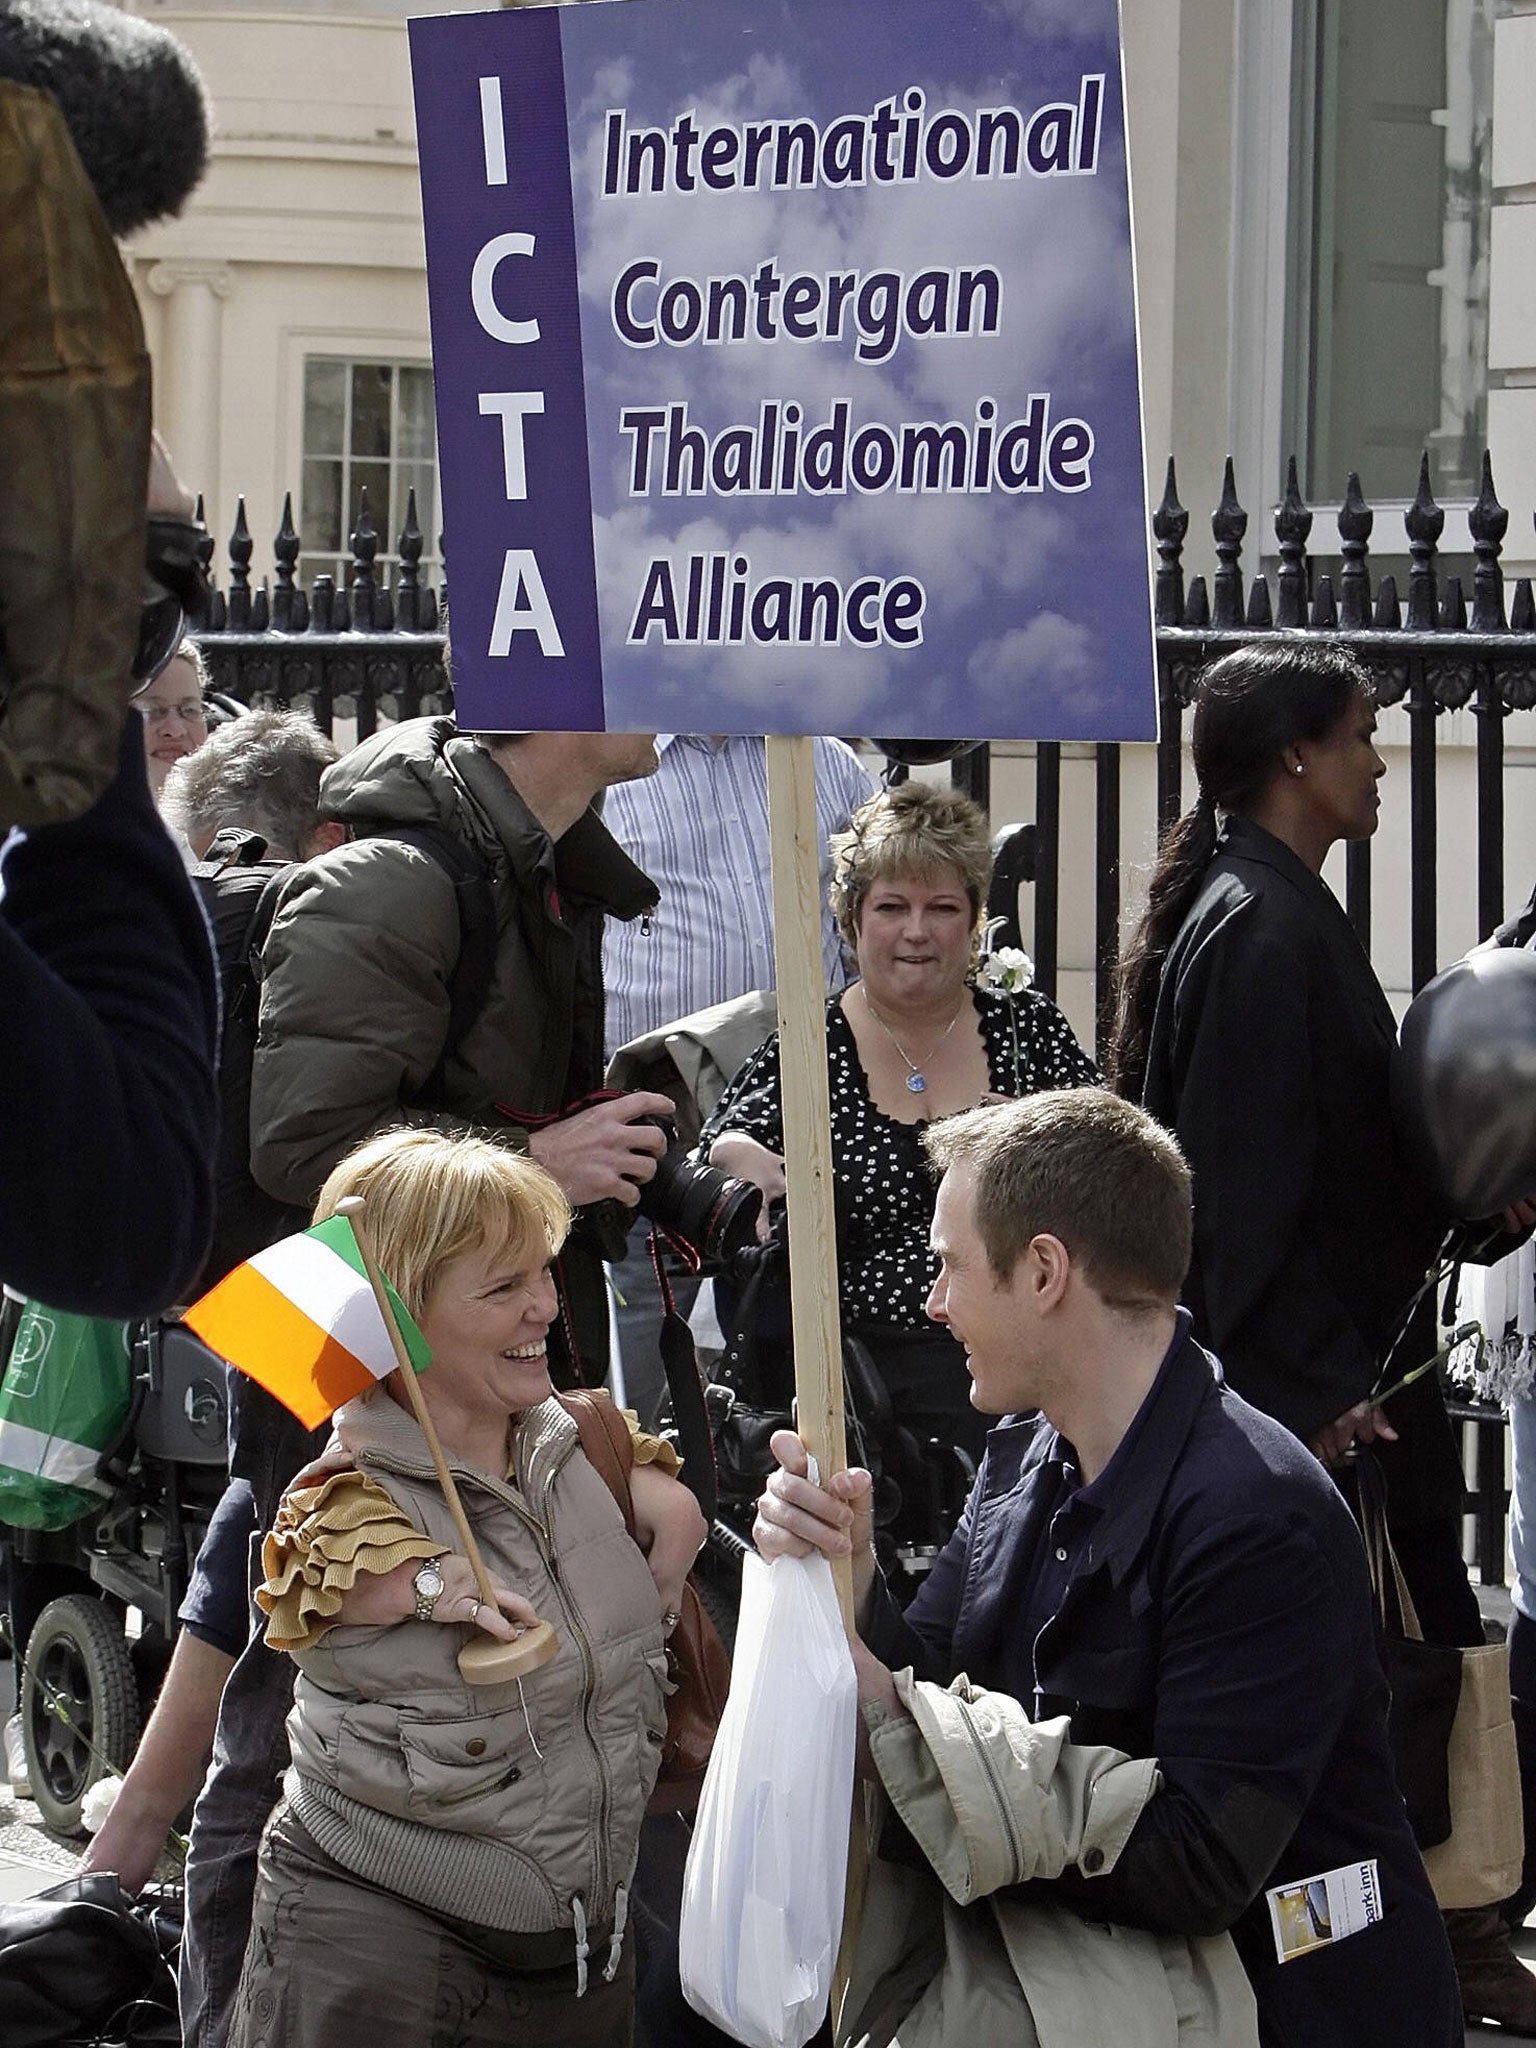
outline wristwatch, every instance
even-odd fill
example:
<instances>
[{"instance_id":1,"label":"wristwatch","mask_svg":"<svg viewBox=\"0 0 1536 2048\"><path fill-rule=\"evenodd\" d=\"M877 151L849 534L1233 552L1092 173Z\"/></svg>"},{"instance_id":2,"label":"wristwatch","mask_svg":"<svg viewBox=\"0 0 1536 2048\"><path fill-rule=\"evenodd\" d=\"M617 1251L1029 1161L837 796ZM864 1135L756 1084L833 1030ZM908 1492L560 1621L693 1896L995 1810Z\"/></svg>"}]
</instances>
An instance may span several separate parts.
<instances>
[{"instance_id":1,"label":"wristwatch","mask_svg":"<svg viewBox=\"0 0 1536 2048\"><path fill-rule=\"evenodd\" d=\"M422 1561L414 1575L412 1583L415 1597L414 1616L418 1621L428 1621L432 1618L435 1607L445 1588L445 1581L437 1560L430 1557Z\"/></svg>"}]
</instances>

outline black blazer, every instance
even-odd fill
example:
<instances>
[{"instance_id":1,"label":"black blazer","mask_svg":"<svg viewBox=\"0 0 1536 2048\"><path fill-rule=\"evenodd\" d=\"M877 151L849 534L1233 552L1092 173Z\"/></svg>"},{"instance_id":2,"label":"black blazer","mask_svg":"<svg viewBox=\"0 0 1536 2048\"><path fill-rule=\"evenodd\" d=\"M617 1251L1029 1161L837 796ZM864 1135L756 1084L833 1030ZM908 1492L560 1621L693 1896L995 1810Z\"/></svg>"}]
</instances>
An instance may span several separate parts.
<instances>
[{"instance_id":1,"label":"black blazer","mask_svg":"<svg viewBox=\"0 0 1536 2048\"><path fill-rule=\"evenodd\" d=\"M1338 900L1284 844L1248 820L1233 818L1165 963L1149 1044L1144 1104L1177 1134L1194 1173L1195 1251L1186 1293L1200 1339L1216 1351L1234 1388L1305 1440L1372 1391L1383 1358L1450 1222L1407 1166L1389 1110L1396 1023L1369 961ZM1434 1374L1394 1398L1387 1411L1402 1440L1380 1452L1393 1520L1400 1523L1459 1513L1464 1489L1453 1437ZM1424 1314L1391 1363L1394 1382L1434 1350L1433 1330Z\"/></svg>"},{"instance_id":2,"label":"black blazer","mask_svg":"<svg viewBox=\"0 0 1536 2048\"><path fill-rule=\"evenodd\" d=\"M1286 1431L1223 1388L1181 1314L1171 1349L1126 1443L1054 1615L1032 1640L1022 1614L1057 1500L1048 1421L1009 1416L994 1428L961 1524L903 1615L879 1577L861 1635L883 1661L944 1685L958 1672L1026 1703L1036 1719L1067 1714L1073 1740L1158 1758L1163 1780L1110 1872L1048 1880L1048 1895L1090 1918L1192 1934L1230 1929L1255 1990L1265 2048L1447 2048L1465 2033L1442 1923L1394 1779L1386 1731L1387 1690L1374 1647L1372 1604L1362 1546L1345 1506L1315 1460ZM1378 1864L1385 1918L1339 1946L1278 1966L1263 1891L1373 1857ZM887 1835L881 1853L903 1853L905 1843Z\"/></svg>"}]
</instances>

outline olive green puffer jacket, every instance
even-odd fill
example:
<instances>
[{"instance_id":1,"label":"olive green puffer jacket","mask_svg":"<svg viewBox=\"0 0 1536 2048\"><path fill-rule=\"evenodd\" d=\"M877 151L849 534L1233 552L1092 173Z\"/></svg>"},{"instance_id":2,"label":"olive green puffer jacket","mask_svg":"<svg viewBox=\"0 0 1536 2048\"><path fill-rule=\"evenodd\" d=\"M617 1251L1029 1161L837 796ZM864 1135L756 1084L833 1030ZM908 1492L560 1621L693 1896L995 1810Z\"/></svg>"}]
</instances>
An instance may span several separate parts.
<instances>
[{"instance_id":1,"label":"olive green puffer jacket","mask_svg":"<svg viewBox=\"0 0 1536 2048\"><path fill-rule=\"evenodd\" d=\"M333 1166L365 1136L402 1123L466 1129L522 1147L526 1139L505 1111L548 1117L601 1083L603 1040L601 943L604 914L630 918L654 906L655 889L590 810L554 845L491 756L445 719L420 719L375 734L326 772L321 808L353 834L348 843L297 868L285 890L263 953L260 1017L251 1093L252 1172L278 1200L308 1207ZM411 1106L444 1049L462 919L455 884L441 864L418 846L368 835L396 825L441 826L479 854L491 879L498 934L493 980L484 1006L447 1064L442 1108ZM585 1378L600 1379L607 1327L599 1263L578 1232L562 1257L562 1293Z\"/></svg>"}]
</instances>

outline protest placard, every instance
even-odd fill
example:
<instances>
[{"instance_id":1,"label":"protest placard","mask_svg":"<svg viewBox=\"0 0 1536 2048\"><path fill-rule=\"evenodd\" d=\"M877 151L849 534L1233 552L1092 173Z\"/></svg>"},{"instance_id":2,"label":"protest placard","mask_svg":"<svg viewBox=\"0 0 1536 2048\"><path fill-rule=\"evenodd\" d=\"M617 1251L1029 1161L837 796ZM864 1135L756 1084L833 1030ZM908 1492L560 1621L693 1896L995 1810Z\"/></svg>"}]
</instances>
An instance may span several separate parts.
<instances>
[{"instance_id":1,"label":"protest placard","mask_svg":"<svg viewBox=\"0 0 1536 2048\"><path fill-rule=\"evenodd\" d=\"M410 24L426 228L457 711L466 726L1109 740L1152 736L1156 707L1116 0L785 0L634 0L421 19Z\"/></svg>"}]
</instances>

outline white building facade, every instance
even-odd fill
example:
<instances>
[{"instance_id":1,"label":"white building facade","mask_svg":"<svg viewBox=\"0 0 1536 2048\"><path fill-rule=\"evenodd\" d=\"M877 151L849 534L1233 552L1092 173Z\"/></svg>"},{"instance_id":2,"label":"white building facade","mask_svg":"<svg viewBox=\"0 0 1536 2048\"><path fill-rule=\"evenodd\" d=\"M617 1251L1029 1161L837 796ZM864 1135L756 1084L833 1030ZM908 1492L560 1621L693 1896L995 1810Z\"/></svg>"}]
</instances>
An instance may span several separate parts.
<instances>
[{"instance_id":1,"label":"white building facade","mask_svg":"<svg viewBox=\"0 0 1536 2048\"><path fill-rule=\"evenodd\" d=\"M1337 555L1334 514L1352 469L1376 511L1372 561L1402 565L1402 513L1428 448L1449 571L1468 570L1467 515L1485 442L1511 519L1504 559L1512 574L1536 565L1536 0L1124 0L1123 15L1148 471L1154 500L1171 450L1191 519L1187 571L1210 572L1209 518L1229 453L1249 520L1246 568L1274 559L1271 513L1294 453L1319 557ZM196 53L214 101L216 129L210 172L181 219L137 236L128 252L150 339L161 428L222 542L243 493L262 573L288 490L304 546L300 575L342 571L362 485L388 557L414 489L429 571L439 547L426 297L405 16L447 10L439 0L132 1L131 11L166 25ZM1093 749L1065 750L1062 791L1062 997L1078 1028L1091 1033ZM1440 958L1448 960L1473 940L1471 714L1440 720ZM1382 721L1391 763L1375 880L1377 964L1399 996L1407 990L1406 728L1396 711ZM1512 902L1536 881L1536 808L1529 800L1536 736L1525 713L1507 722L1506 857ZM1152 852L1151 750L1126 749L1121 852L1128 899ZM998 823L1033 812L1031 749L995 761L993 810Z\"/></svg>"}]
</instances>

